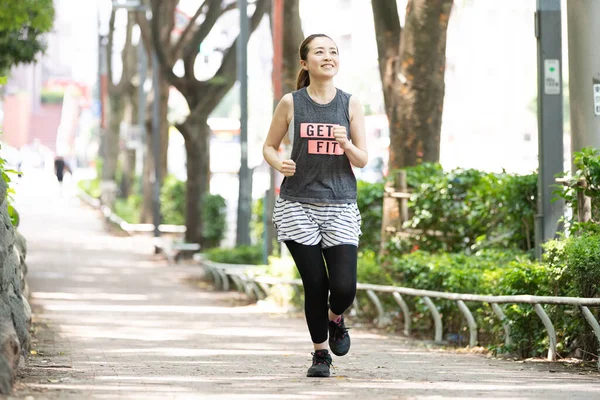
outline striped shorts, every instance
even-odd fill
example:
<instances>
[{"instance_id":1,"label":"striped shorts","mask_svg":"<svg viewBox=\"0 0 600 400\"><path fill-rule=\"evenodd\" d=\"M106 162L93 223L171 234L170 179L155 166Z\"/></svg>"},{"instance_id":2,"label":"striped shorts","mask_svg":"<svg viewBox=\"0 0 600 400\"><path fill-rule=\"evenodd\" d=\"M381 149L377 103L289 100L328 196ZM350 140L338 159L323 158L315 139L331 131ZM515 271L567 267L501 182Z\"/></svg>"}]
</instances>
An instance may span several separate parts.
<instances>
[{"instance_id":1,"label":"striped shorts","mask_svg":"<svg viewBox=\"0 0 600 400\"><path fill-rule=\"evenodd\" d=\"M327 248L338 245L347 244L358 246L359 237L362 233L361 228L361 216L356 203L336 204L316 204L296 202L278 198L276 202L273 214L273 223L277 231L277 242L291 240L304 245L316 245L320 243L322 248Z\"/></svg>"}]
</instances>

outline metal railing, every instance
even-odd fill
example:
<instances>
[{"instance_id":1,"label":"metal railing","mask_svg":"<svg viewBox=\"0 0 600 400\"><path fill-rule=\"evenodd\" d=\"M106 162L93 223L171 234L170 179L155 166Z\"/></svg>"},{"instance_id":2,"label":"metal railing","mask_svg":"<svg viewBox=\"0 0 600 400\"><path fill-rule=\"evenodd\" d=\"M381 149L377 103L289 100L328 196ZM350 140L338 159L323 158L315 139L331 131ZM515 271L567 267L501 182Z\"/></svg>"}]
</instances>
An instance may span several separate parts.
<instances>
[{"instance_id":1,"label":"metal railing","mask_svg":"<svg viewBox=\"0 0 600 400\"><path fill-rule=\"evenodd\" d=\"M473 302L488 303L504 328L505 345L511 345L510 326L507 318L499 304L531 304L546 329L549 340L547 360L555 361L557 356L557 339L553 324L542 306L544 304L577 306L591 327L600 346L600 325L588 307L593 306L600 306L600 298L583 298L523 295L501 296L451 293L392 286L358 283L357 290L364 291L377 310L377 325L383 325L386 320L386 313L378 294L390 294L399 306L404 317L404 334L410 335L412 315L407 303L402 296L407 296L421 298L428 309L434 322L434 341L442 343L443 322L435 304L432 299L442 299L454 301L466 319L469 330L469 347L475 347L478 342L478 329L475 318L465 302ZM256 266L250 265L222 264L203 259L201 262L212 276L217 287L225 291L230 289L229 280L233 282L238 291L244 292L249 296L258 300L268 295L272 286L285 285L302 286L302 281L298 279L285 279L266 276L253 276L252 271ZM357 300L353 307L358 308ZM600 370L600 357L597 365Z\"/></svg>"}]
</instances>

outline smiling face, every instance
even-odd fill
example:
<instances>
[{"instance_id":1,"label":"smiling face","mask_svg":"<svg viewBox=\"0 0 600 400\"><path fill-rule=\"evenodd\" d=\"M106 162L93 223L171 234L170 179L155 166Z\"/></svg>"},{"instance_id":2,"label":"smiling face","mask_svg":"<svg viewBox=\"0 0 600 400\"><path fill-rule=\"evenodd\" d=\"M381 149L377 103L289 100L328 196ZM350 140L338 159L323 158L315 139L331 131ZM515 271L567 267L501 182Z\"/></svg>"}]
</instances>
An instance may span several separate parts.
<instances>
[{"instance_id":1,"label":"smiling face","mask_svg":"<svg viewBox=\"0 0 600 400\"><path fill-rule=\"evenodd\" d=\"M319 78L332 78L337 74L339 66L339 60L338 49L334 41L327 37L315 37L309 44L309 50L306 57L306 60L301 60L301 64L302 68L308 71L312 79Z\"/></svg>"}]
</instances>

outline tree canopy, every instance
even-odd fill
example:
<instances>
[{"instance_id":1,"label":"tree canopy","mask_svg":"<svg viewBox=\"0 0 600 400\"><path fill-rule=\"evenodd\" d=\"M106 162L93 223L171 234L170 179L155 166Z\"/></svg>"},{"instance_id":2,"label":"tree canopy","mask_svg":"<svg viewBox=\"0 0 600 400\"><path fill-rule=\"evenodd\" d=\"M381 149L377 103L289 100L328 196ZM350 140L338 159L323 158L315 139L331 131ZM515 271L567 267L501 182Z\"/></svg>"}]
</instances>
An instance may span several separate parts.
<instances>
[{"instance_id":1,"label":"tree canopy","mask_svg":"<svg viewBox=\"0 0 600 400\"><path fill-rule=\"evenodd\" d=\"M33 62L37 54L45 50L46 44L43 38L43 34L48 32L52 29L54 18L54 8L52 0L0 0L0 8L2 12L0 16L0 73L17 64Z\"/></svg>"}]
</instances>

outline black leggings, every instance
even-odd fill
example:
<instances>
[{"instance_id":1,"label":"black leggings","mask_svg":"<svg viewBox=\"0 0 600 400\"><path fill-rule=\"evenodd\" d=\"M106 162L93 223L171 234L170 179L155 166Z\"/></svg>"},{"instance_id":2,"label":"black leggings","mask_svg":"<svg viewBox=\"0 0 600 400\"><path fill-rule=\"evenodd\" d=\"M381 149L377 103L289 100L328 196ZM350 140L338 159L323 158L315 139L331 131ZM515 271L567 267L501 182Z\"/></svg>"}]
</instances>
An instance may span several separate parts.
<instances>
[{"instance_id":1,"label":"black leggings","mask_svg":"<svg viewBox=\"0 0 600 400\"><path fill-rule=\"evenodd\" d=\"M303 245L293 241L285 241L298 269L302 279L305 295L305 316L313 343L322 343L326 341L328 336L328 308L336 315L342 315L353 302L356 294L357 274L357 247L353 245L340 245L321 250L320 245Z\"/></svg>"}]
</instances>

